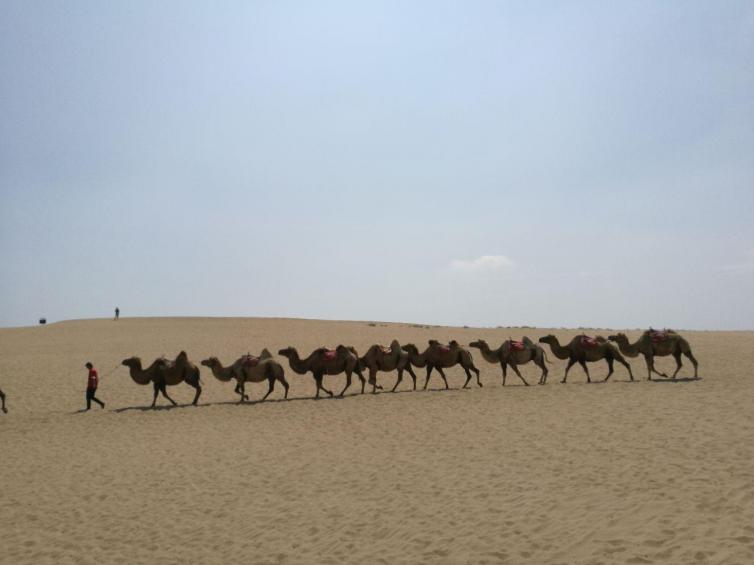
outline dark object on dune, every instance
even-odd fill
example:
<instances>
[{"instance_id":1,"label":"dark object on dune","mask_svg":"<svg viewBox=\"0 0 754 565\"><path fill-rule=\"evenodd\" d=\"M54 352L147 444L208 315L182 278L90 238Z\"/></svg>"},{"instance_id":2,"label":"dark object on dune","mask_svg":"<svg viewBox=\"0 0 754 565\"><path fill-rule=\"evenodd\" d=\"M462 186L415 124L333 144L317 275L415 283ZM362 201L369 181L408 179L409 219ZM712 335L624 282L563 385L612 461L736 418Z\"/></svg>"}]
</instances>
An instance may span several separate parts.
<instances>
[{"instance_id":1,"label":"dark object on dune","mask_svg":"<svg viewBox=\"0 0 754 565\"><path fill-rule=\"evenodd\" d=\"M41 325L45 325L46 323L46 318L40 318L39 320L39 324Z\"/></svg>"}]
</instances>

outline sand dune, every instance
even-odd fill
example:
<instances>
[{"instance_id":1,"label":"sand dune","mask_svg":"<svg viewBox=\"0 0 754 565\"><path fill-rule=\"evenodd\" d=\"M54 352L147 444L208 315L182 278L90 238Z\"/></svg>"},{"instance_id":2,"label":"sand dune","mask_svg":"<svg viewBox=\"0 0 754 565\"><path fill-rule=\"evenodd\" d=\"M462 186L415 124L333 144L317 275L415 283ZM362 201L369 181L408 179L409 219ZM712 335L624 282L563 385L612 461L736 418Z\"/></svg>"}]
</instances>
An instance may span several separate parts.
<instances>
[{"instance_id":1,"label":"sand dune","mask_svg":"<svg viewBox=\"0 0 754 565\"><path fill-rule=\"evenodd\" d=\"M242 353L295 345L303 354L320 345L352 344L359 349L395 338L423 346L429 338L467 343L481 337L493 344L525 334L535 338L551 330L484 329L272 319L183 319L76 320L42 327L0 330L0 386L8 396L9 415L0 415L0 563L594 563L753 563L754 555L754 332L684 332L699 360L702 380L649 383L642 359L630 360L639 381L632 384L621 366L608 384L587 385L579 367L574 368L567 385L558 385L565 363L553 359L550 385L523 387L515 378L503 389L499 370L473 351L485 387L457 390L466 378L458 368L447 371L453 391L443 391L441 379L434 377L429 392L410 392L410 378L405 378L398 394L358 395L315 401L313 379L285 372L292 389L286 402L279 387L266 402L238 406L232 384L219 383L202 367L204 390L199 408L187 406L194 390L183 384L169 391L182 406L148 411L152 388L135 385L119 362L132 354L148 360L185 349L195 362L212 354L229 363ZM100 395L108 409L82 413L88 359L101 371ZM327 388L341 389L344 377L326 377ZM251 397L259 400L268 385L251 384ZM523 372L529 382L537 382L538 371L530 364ZM380 384L392 386L396 374L379 374ZM606 365L594 364L592 375L604 377ZM552 332L564 339L578 332L565 330ZM662 368L674 367L672 360L663 359Z\"/></svg>"}]
</instances>

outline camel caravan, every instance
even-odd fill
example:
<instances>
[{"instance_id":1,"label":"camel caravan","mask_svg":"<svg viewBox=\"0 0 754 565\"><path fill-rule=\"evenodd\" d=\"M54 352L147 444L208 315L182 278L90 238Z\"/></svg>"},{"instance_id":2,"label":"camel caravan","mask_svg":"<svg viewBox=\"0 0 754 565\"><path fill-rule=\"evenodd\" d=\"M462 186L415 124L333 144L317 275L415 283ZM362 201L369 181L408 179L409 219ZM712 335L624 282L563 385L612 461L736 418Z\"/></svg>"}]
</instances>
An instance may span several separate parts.
<instances>
[{"instance_id":1,"label":"camel caravan","mask_svg":"<svg viewBox=\"0 0 754 565\"><path fill-rule=\"evenodd\" d=\"M553 356L567 362L561 383L566 383L569 371L576 363L581 366L589 383L593 382L587 364L604 360L609 368L604 383L613 375L615 361L624 366L632 383L634 379L631 367L624 357L644 356L650 381L653 373L674 381L682 366L682 356L687 356L694 368L694 379L698 379L698 364L687 341L673 330L654 330L649 328L633 345L622 332L608 337L579 335L562 345L554 335L546 335L535 342L525 336L519 342L509 338L494 350L482 339L471 342L468 347L478 349L486 362L501 365L502 385L505 386L509 367L525 386L530 386L519 370L520 366L531 362L542 371L538 383L545 386L549 373L547 365L552 363L540 343L548 345ZM390 391L394 393L402 382L404 371L411 377L413 391L417 390L417 378L414 368L427 370L423 390L427 389L432 372L436 370L442 379L446 390L450 389L444 370L459 364L467 376L462 388L467 388L473 377L481 388L480 370L475 365L470 351L453 339L448 345L431 339L422 353L413 343L403 344L394 339L389 346L374 344L361 357L352 346L339 345L334 349L319 347L302 359L296 348L290 346L277 351L280 356L287 358L290 369L300 375L312 374L316 387L315 398L320 398L321 391L333 398L333 392L324 386L324 377L345 374L345 384L337 397L343 397L351 385L354 374L359 378L363 395L368 381L373 394L384 388L377 383L378 373L397 372L397 377ZM242 403L250 399L245 384L267 382L269 388L260 401L266 400L278 383L285 389L284 399L288 398L289 387L283 367L266 348L259 355L245 354L226 367L216 356L202 360L199 364L208 368L219 382L235 381L234 391ZM175 359L158 358L145 369L139 357L131 357L122 361L136 384L153 386L153 409L160 394L175 406L176 402L167 394L167 388L184 382L196 390L192 404L197 405L202 392L199 369L182 350ZM672 377L656 371L653 358L673 355L677 365ZM5 395L0 391L3 412L5 412Z\"/></svg>"}]
</instances>

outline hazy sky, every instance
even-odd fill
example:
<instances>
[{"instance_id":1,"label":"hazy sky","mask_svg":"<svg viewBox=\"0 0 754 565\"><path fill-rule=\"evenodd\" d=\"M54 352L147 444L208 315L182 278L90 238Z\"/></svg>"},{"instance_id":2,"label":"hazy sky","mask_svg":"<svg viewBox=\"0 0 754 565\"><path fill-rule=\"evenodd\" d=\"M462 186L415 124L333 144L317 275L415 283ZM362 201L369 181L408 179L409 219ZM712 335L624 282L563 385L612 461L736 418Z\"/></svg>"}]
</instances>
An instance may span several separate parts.
<instances>
[{"instance_id":1,"label":"hazy sky","mask_svg":"<svg viewBox=\"0 0 754 565\"><path fill-rule=\"evenodd\" d=\"M0 326L34 324L41 315L51 320L110 316L117 304L125 315L208 315L281 316L423 322L443 324L711 328L754 328L754 3L744 2L349 2L47 2L2 0L0 12Z\"/></svg>"}]
</instances>

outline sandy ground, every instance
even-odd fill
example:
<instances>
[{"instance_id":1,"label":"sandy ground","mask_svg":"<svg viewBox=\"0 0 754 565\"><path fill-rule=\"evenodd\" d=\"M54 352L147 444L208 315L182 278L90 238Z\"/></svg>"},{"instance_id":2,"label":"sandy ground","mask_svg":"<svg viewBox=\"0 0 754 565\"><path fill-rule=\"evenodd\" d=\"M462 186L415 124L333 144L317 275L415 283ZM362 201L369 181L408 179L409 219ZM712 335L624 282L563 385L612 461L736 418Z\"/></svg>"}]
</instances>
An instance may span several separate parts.
<instances>
[{"instance_id":1,"label":"sandy ground","mask_svg":"<svg viewBox=\"0 0 754 565\"><path fill-rule=\"evenodd\" d=\"M495 346L510 335L537 338L550 330L429 328L407 325L267 319L183 319L78 320L41 327L0 330L0 386L8 396L9 414L0 416L0 563L602 563L754 563L754 332L685 332L701 365L701 381L647 382L643 359L631 360L638 382L630 383L622 366L609 383L588 385L578 366L561 386L564 362L554 359L548 385L523 387L514 376L503 389L498 367L485 363L473 349L485 388L458 389L465 380L460 369L449 370L451 392L434 376L428 392L411 392L408 378L397 394L357 395L357 385L345 399L312 400L313 379L287 372L292 398L283 402L280 388L264 404L238 405L230 384L219 383L204 367L201 407L189 407L194 391L184 384L169 391L182 406L148 411L152 389L135 384L118 362L131 354L147 359L185 349L195 362L211 354L230 362L243 352L294 345L304 354L322 344L350 343L363 351L370 343L388 343L392 338L424 345L429 338L467 343L481 336ZM86 360L92 360L102 376L99 394L108 405L83 414ZM327 388L340 389L344 378L326 377ZM265 392L267 384L255 384L250 391L256 400ZM534 384L539 372L530 364L523 373ZM395 374L380 374L382 384L392 386ZM592 365L593 375L605 375L603 363ZM577 331L555 331L563 339ZM675 366L665 358L662 368Z\"/></svg>"}]
</instances>

